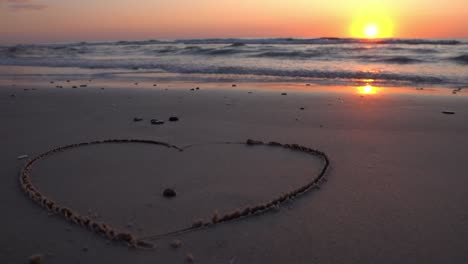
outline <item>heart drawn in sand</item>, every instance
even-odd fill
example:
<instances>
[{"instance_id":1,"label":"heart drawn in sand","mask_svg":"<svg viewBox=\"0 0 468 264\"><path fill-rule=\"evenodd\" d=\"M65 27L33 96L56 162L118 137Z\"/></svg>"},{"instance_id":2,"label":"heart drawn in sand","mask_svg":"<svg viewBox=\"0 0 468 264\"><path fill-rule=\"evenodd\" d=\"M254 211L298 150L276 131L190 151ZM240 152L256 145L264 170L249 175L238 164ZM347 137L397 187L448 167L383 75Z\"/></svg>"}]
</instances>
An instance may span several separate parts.
<instances>
[{"instance_id":1,"label":"heart drawn in sand","mask_svg":"<svg viewBox=\"0 0 468 264\"><path fill-rule=\"evenodd\" d=\"M155 240L167 236L214 226L221 223L225 223L243 218L251 217L268 211L278 207L285 203L314 188L318 189L325 180L325 174L329 166L330 162L326 154L318 150L294 144L284 144L276 142L263 143L265 142L249 139L244 142L225 142L217 144L242 144L253 148L256 146L265 146L273 148L282 148L309 155L319 158L322 161L323 165L317 175L312 175L309 181L289 192L281 194L267 202L261 203L236 210L219 216L217 212L206 220L201 220L195 221L192 225L185 228L166 233L139 238L130 233L118 231L106 223L96 221L86 216L81 215L72 209L63 206L59 203L48 198L33 185L31 179L31 174L33 166L42 160L53 155L69 150L92 145L115 144L123 144L134 143L160 146L171 149L177 150L181 152L185 149L193 146L180 147L167 143L153 140L135 139L109 139L68 145L56 148L41 154L29 160L20 173L20 184L23 191L36 203L50 212L60 215L67 220L83 227L111 240L123 242L132 247L143 248L152 248L153 244L149 241Z\"/></svg>"}]
</instances>

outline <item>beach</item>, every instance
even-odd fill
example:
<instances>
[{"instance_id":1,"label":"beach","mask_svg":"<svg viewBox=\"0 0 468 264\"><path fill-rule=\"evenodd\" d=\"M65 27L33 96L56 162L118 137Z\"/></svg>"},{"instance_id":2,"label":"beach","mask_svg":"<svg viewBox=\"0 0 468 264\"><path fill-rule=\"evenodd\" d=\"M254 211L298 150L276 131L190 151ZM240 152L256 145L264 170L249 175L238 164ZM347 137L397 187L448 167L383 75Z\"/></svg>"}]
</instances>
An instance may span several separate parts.
<instances>
[{"instance_id":1,"label":"beach","mask_svg":"<svg viewBox=\"0 0 468 264\"><path fill-rule=\"evenodd\" d=\"M25 263L31 255L39 254L44 257L43 263L186 263L192 260L196 263L463 263L468 261L466 246L468 234L468 177L468 137L468 92L435 85L422 89L415 85L400 87L377 86L363 82L359 85L337 86L304 83L196 82L139 82L75 79L70 81L53 79L53 83L44 81L4 80L0 89L1 152L0 205L3 213L0 222L0 260L4 263ZM223 213L268 200L297 187L317 175L321 167L321 159L286 150L230 144L250 139L287 144L297 144L322 151L330 157L330 168L326 171L327 182L267 213L190 232L161 238L154 241L155 249L135 249L108 240L45 210L32 202L19 186L19 174L28 159L59 146L104 139L143 139L161 141L181 147L193 146L182 152L141 144L116 144L87 146L56 154L38 163L31 173L31 181L45 195L78 212L140 237L149 237L189 226L197 219L210 219L215 212ZM171 187L178 193L172 200L162 196L163 189ZM151 125L151 119L165 121L160 125ZM170 245L176 239L182 243L175 249ZM169 121L169 117L177 117L178 121Z\"/></svg>"}]
</instances>

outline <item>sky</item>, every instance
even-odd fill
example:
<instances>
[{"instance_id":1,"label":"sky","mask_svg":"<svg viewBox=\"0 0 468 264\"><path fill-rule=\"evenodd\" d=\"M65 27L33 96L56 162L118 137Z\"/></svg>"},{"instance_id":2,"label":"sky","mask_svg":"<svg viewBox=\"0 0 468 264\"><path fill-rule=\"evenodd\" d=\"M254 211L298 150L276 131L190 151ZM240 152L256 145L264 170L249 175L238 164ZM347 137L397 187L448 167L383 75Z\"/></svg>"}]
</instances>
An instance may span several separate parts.
<instances>
[{"instance_id":1,"label":"sky","mask_svg":"<svg viewBox=\"0 0 468 264\"><path fill-rule=\"evenodd\" d=\"M0 43L40 43L86 41L204 38L229 37L383 37L408 38L468 38L468 0L319 0L126 0L0 0Z\"/></svg>"}]
</instances>

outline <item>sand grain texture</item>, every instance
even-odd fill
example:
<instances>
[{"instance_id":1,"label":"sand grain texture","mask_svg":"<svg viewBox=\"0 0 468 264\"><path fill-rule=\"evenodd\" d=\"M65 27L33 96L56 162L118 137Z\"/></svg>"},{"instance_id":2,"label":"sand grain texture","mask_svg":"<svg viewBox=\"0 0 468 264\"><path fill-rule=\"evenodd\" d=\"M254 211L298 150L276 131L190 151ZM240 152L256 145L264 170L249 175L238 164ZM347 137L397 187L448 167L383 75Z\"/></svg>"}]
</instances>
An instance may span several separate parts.
<instances>
[{"instance_id":1,"label":"sand grain texture","mask_svg":"<svg viewBox=\"0 0 468 264\"><path fill-rule=\"evenodd\" d=\"M392 94L361 97L356 94L288 91L288 96L282 96L276 91L257 90L242 83L253 95L240 90L216 90L205 88L195 96L186 96L191 91L174 88L167 91L161 83L162 90L128 89L60 89L39 87L36 91L24 91L22 86L0 89L1 152L0 208L4 213L1 219L0 260L4 263L21 263L35 252L50 252L47 263L64 263L71 259L78 263L180 263L188 251L196 257L196 263L227 263L234 258L239 263L461 263L468 262L466 247L468 233L468 195L466 191L468 170L465 160L468 155L468 101L462 91L453 97L432 95L428 88L415 94ZM184 252L165 247L160 247L154 252L139 253L111 244L56 217L51 216L29 201L19 189L17 181L18 173L25 161L16 158L25 153L32 157L55 146L107 138L149 138L183 146L216 141L240 141L251 138L310 146L324 151L332 157L332 165L327 183L319 190L307 195L274 213L157 242L168 246L173 239L182 239ZM303 181L305 173L317 161L288 153L258 150L247 152L241 148L195 148L181 157L174 157L157 149L131 146L103 148L90 146L93 150L78 150L60 154L39 164L34 173L38 187L55 200L60 200L85 213L91 210L98 219L125 228L130 221L137 234L156 233L176 227L188 225L219 208L235 209L259 200L271 198L273 194ZM156 113L163 118L177 113L181 120L154 127L148 122L132 122L135 115L149 121ZM160 194L168 185L176 189L177 197L168 201ZM440 114L445 108L457 113L451 116ZM232 106L225 106L226 99L232 102ZM81 251L85 245L89 252Z\"/></svg>"}]
</instances>

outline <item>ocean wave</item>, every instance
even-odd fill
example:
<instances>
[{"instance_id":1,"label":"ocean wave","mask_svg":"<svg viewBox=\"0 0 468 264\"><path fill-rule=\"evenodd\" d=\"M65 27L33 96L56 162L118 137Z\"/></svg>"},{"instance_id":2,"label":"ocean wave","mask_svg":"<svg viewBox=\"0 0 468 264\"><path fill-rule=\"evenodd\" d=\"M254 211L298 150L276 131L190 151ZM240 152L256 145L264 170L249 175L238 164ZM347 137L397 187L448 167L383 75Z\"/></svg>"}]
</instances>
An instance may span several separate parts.
<instances>
[{"instance_id":1,"label":"ocean wave","mask_svg":"<svg viewBox=\"0 0 468 264\"><path fill-rule=\"evenodd\" d=\"M251 57L272 58L303 58L303 59L315 57L318 57L324 54L322 53L317 52L297 51L265 51L267 52L262 52L255 54L251 55Z\"/></svg>"},{"instance_id":2,"label":"ocean wave","mask_svg":"<svg viewBox=\"0 0 468 264\"><path fill-rule=\"evenodd\" d=\"M142 64L139 60L134 61L108 60L104 61L80 60L69 61L61 60L45 60L34 60L16 61L16 66L34 66L57 67L75 67L91 69L118 69L161 70L169 73L192 74L218 74L241 75L271 76L276 77L290 77L309 78L332 79L369 79L391 81L416 82L419 83L440 83L445 82L443 78L421 75L404 74L388 72L343 71L338 70L334 71L310 69L289 69L267 68L253 67L231 66L213 66L185 64L178 64L150 63ZM7 60L2 60L0 65L8 65L12 63Z\"/></svg>"},{"instance_id":3,"label":"ocean wave","mask_svg":"<svg viewBox=\"0 0 468 264\"><path fill-rule=\"evenodd\" d=\"M468 54L464 54L462 55L450 58L452 60L457 62L461 64L468 64Z\"/></svg>"},{"instance_id":4,"label":"ocean wave","mask_svg":"<svg viewBox=\"0 0 468 264\"><path fill-rule=\"evenodd\" d=\"M403 64L407 64L420 63L424 61L421 61L421 60L408 57L402 56L395 56L397 57L392 57L383 59L382 61L386 63Z\"/></svg>"},{"instance_id":5,"label":"ocean wave","mask_svg":"<svg viewBox=\"0 0 468 264\"><path fill-rule=\"evenodd\" d=\"M351 38L314 38L310 39L294 38L276 38L254 39L237 39L229 38L225 39L221 38L216 38L214 39L197 39L177 40L173 41L176 43L191 44L230 44L234 43L255 44L281 44L285 45L290 44L298 44L302 45L307 44L312 45L316 44L320 45L331 44L395 44L418 45L428 44L429 45L452 45L465 44L458 40L422 39L378 39L374 40Z\"/></svg>"}]
</instances>

